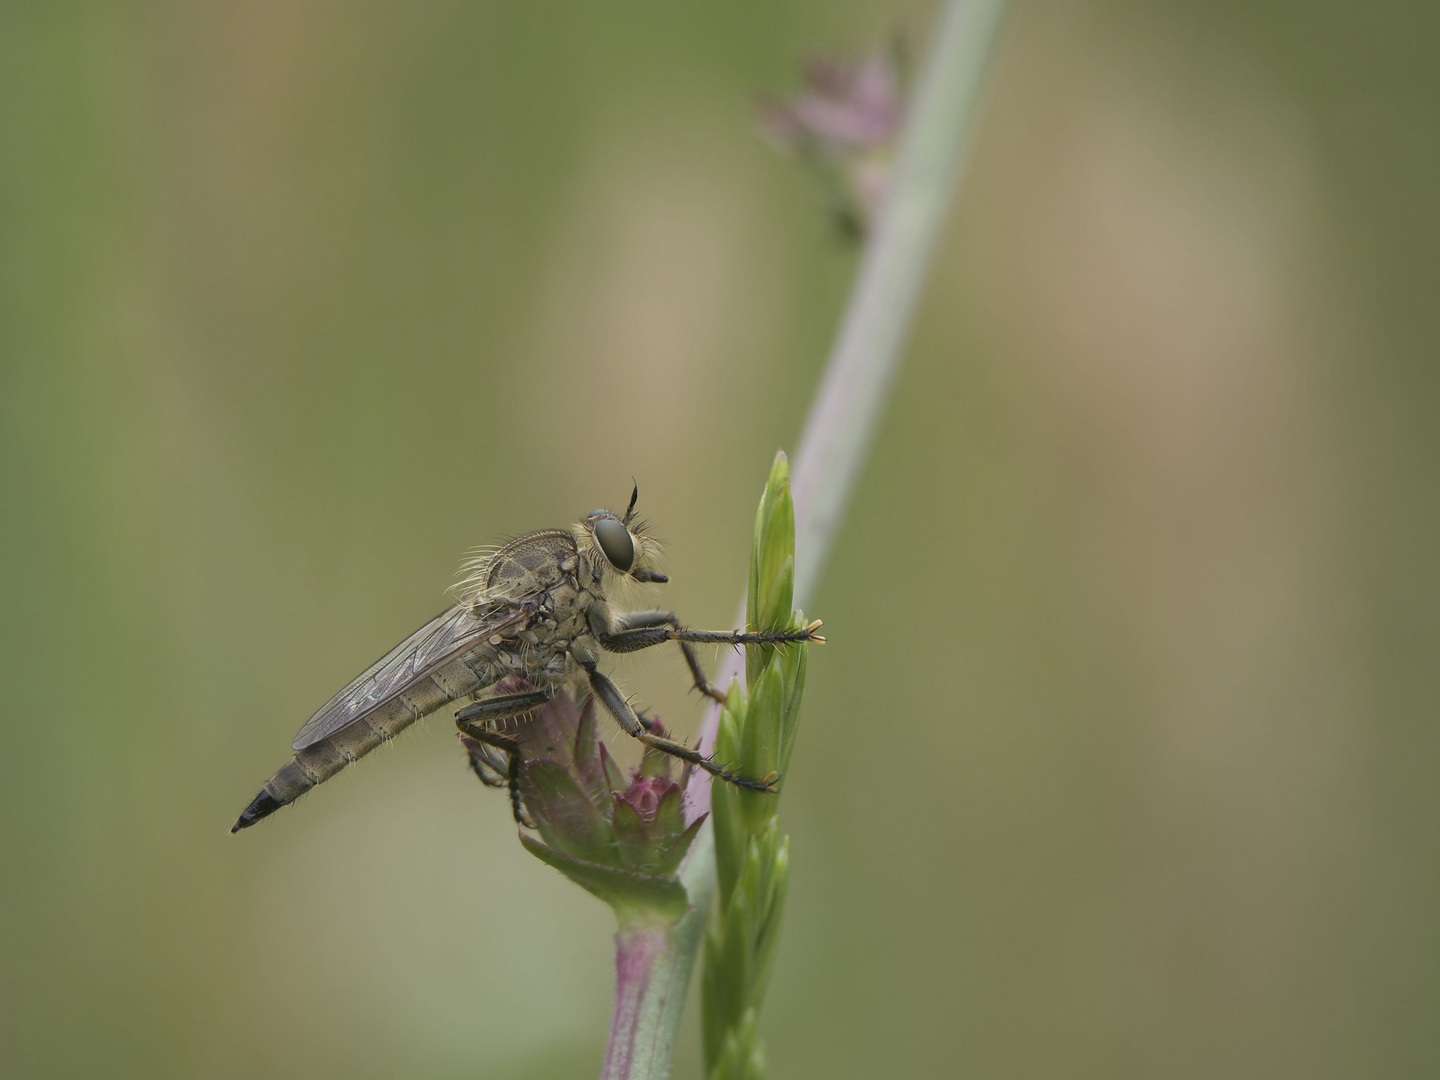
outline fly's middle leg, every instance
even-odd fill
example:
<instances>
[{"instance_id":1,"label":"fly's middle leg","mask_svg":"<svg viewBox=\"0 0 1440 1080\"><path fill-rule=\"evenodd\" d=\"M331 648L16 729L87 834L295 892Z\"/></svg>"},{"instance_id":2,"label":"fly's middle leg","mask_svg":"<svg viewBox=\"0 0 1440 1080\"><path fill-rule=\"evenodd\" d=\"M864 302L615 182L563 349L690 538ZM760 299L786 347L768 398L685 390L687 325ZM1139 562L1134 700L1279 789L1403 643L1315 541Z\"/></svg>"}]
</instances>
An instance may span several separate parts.
<instances>
[{"instance_id":1,"label":"fly's middle leg","mask_svg":"<svg viewBox=\"0 0 1440 1080\"><path fill-rule=\"evenodd\" d=\"M618 652L631 651L669 639L661 637L627 648L627 633L634 630L667 627L680 631L681 626L676 613L658 610L627 613L619 618L620 629L599 639L602 647ZM694 688L722 705L726 699L725 694L708 682L693 648L689 642L680 639L679 644L686 664L692 677Z\"/></svg>"},{"instance_id":2,"label":"fly's middle leg","mask_svg":"<svg viewBox=\"0 0 1440 1080\"><path fill-rule=\"evenodd\" d=\"M593 661L582 661L592 690L603 706L629 734L647 746L697 766L723 780L751 790L774 792L775 773L758 780L736 773L694 749L674 740L653 733L637 715L612 681L598 670Z\"/></svg>"},{"instance_id":3,"label":"fly's middle leg","mask_svg":"<svg viewBox=\"0 0 1440 1080\"><path fill-rule=\"evenodd\" d=\"M478 743L484 766L495 770L502 779L492 780L484 774L473 750L471 756L472 770L487 787L507 787L512 807L512 813L517 824L533 830L536 826L525 811L519 785L519 773L523 759L519 742L510 736L477 726L472 733L467 731L467 735ZM504 752L505 760L500 762L484 751L493 748Z\"/></svg>"}]
</instances>

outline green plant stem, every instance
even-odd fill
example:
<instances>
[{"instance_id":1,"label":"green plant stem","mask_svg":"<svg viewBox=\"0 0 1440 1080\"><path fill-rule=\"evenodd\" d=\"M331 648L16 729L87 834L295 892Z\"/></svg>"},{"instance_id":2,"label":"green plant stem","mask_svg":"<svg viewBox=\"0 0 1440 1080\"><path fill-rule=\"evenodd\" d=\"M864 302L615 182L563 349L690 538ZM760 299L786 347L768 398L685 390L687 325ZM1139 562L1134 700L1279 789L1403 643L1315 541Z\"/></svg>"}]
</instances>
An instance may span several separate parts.
<instances>
[{"instance_id":1,"label":"green plant stem","mask_svg":"<svg viewBox=\"0 0 1440 1080\"><path fill-rule=\"evenodd\" d=\"M1003 0L948 0L936 25L910 106L885 203L870 240L795 459L796 559L795 604L807 608L885 405L959 169L983 75L1004 7ZM651 963L666 977L647 981L635 1010L658 1017L648 1055L635 1055L630 1073L605 1073L606 1078L666 1076L687 987L716 883L713 836L707 820L679 874L693 908ZM702 774L690 786L699 797L686 801L690 816L709 811L709 789ZM712 748L720 712L715 708L707 718L701 747ZM744 661L735 657L715 683L725 687ZM660 1006L648 999L663 994Z\"/></svg>"},{"instance_id":2,"label":"green plant stem","mask_svg":"<svg viewBox=\"0 0 1440 1080\"><path fill-rule=\"evenodd\" d=\"M683 1011L688 984L704 922L704 911L693 908L675 924L637 922L622 926L616 933L616 986L611 1025L600 1080L661 1080L669 1075L676 1033Z\"/></svg>"}]
</instances>

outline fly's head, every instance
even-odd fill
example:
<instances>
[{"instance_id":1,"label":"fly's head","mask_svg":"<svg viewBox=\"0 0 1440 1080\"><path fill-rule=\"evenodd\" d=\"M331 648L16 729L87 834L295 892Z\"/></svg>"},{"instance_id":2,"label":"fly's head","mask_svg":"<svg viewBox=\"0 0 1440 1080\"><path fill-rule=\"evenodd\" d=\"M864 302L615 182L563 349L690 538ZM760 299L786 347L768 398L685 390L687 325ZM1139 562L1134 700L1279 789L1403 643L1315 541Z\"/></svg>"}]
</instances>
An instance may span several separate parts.
<instances>
[{"instance_id":1,"label":"fly's head","mask_svg":"<svg viewBox=\"0 0 1440 1080\"><path fill-rule=\"evenodd\" d=\"M636 519L634 514L638 485L623 516L606 509L593 510L585 519L574 526L574 535L581 552L587 555L598 576L607 583L623 580L643 582L664 582L669 579L656 568L659 552L659 543L649 536L646 524Z\"/></svg>"}]
</instances>

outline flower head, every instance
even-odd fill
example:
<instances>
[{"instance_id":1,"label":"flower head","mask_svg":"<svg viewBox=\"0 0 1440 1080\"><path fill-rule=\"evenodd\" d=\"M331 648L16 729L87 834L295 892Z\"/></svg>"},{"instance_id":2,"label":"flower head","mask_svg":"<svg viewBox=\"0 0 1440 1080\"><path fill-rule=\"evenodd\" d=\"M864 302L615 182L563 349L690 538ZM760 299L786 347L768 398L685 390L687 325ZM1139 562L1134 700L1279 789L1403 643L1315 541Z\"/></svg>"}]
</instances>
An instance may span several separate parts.
<instances>
[{"instance_id":1,"label":"flower head","mask_svg":"<svg viewBox=\"0 0 1440 1080\"><path fill-rule=\"evenodd\" d=\"M676 919L688 909L688 899L676 876L679 867L704 818L685 824L682 808L683 789L691 773L687 767L678 782L671 777L671 758L651 751L627 777L597 736L594 699L587 694L579 705L563 690L546 705L506 725L504 732L520 757L515 782L526 814L540 836L538 840L522 833L521 842L533 854L611 904L621 917ZM463 734L460 738L482 778L498 771L496 757L489 747ZM495 688L501 693L517 693L531 688L521 679L507 679ZM652 730L664 733L657 720Z\"/></svg>"}]
</instances>

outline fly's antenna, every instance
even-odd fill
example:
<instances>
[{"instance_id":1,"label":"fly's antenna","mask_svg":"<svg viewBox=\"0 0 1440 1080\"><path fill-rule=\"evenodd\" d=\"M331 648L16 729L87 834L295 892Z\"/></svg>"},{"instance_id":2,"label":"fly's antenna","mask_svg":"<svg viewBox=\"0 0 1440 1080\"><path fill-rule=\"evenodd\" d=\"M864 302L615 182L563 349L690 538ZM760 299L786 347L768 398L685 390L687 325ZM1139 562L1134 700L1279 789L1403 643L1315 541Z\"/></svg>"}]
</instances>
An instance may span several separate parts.
<instances>
[{"instance_id":1,"label":"fly's antenna","mask_svg":"<svg viewBox=\"0 0 1440 1080\"><path fill-rule=\"evenodd\" d=\"M635 507L638 497L638 483L632 476L632 493L626 513L621 523L628 526L633 516Z\"/></svg>"}]
</instances>

